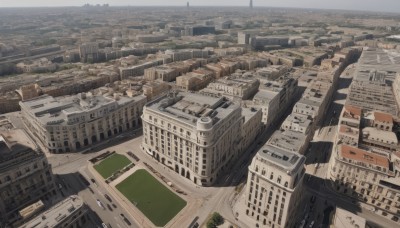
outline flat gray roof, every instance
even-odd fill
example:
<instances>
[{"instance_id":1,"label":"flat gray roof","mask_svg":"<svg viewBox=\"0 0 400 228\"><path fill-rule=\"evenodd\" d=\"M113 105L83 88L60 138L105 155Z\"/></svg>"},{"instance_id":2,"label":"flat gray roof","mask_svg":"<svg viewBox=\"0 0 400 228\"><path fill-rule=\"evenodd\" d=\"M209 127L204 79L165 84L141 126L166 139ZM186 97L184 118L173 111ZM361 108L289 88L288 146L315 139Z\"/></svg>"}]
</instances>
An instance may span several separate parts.
<instances>
[{"instance_id":1,"label":"flat gray roof","mask_svg":"<svg viewBox=\"0 0 400 228\"><path fill-rule=\"evenodd\" d=\"M44 125L51 124L55 124L66 125L68 115L74 113L78 113L89 112L100 108L106 106L121 106L133 101L136 102L147 98L143 96L129 97L123 96L119 96L117 100L114 97L102 95L93 95L89 93L84 96L80 94L71 96L60 97L54 98L48 95L44 95L30 100L20 102L22 108L31 113Z\"/></svg>"},{"instance_id":2,"label":"flat gray roof","mask_svg":"<svg viewBox=\"0 0 400 228\"><path fill-rule=\"evenodd\" d=\"M78 196L74 195L67 198L61 202L55 205L48 210L39 215L32 220L25 224L20 227L22 228L26 228L53 227L57 227L57 225L61 224L64 219L68 218L77 210L84 206L84 201Z\"/></svg>"},{"instance_id":3,"label":"flat gray roof","mask_svg":"<svg viewBox=\"0 0 400 228\"><path fill-rule=\"evenodd\" d=\"M257 153L259 157L270 163L274 164L279 167L283 170L288 171L293 173L294 172L305 162L305 157L299 154L294 153L290 152L268 145L264 145Z\"/></svg>"},{"instance_id":4,"label":"flat gray roof","mask_svg":"<svg viewBox=\"0 0 400 228\"><path fill-rule=\"evenodd\" d=\"M302 133L288 130L286 131L280 130L276 130L273 134L268 141L267 144L281 149L295 153L299 153L302 147L304 146L306 138L306 135Z\"/></svg>"},{"instance_id":5,"label":"flat gray roof","mask_svg":"<svg viewBox=\"0 0 400 228\"><path fill-rule=\"evenodd\" d=\"M174 96L175 95L170 94L163 97L147 104L145 108L151 110L154 112L162 114L170 117L178 121L194 126L196 126L198 119L202 117L208 116L213 119L213 125L217 123L220 120L225 118L231 114L231 113L240 108L239 104L227 100L223 97L216 98L195 93L184 92L180 92Z\"/></svg>"}]
</instances>

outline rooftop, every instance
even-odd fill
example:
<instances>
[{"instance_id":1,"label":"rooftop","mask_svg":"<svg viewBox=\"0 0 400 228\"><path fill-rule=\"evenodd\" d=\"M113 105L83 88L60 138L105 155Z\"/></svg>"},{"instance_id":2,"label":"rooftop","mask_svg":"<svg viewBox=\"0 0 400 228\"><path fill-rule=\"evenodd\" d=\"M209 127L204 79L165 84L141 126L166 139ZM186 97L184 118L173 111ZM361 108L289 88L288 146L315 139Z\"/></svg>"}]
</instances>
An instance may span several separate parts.
<instances>
[{"instance_id":1,"label":"rooftop","mask_svg":"<svg viewBox=\"0 0 400 228\"><path fill-rule=\"evenodd\" d=\"M198 121L203 122L210 122L213 126L220 120L224 119L236 110L241 108L238 104L228 101L223 97L216 98L199 94L185 92L181 92L178 94L169 94L146 105L146 109L148 109L163 115L168 116L178 121L185 123L189 125L196 126Z\"/></svg>"},{"instance_id":2,"label":"rooftop","mask_svg":"<svg viewBox=\"0 0 400 228\"><path fill-rule=\"evenodd\" d=\"M294 173L303 165L305 161L305 157L301 155L283 150L266 144L258 151L258 155L262 160L260 161L265 161L273 164L290 175L290 173Z\"/></svg>"},{"instance_id":3,"label":"rooftop","mask_svg":"<svg viewBox=\"0 0 400 228\"><path fill-rule=\"evenodd\" d=\"M302 133L288 130L286 131L280 130L276 130L278 131L275 131L266 144L278 148L295 153L299 153L302 152L301 150L305 143L306 135Z\"/></svg>"},{"instance_id":4,"label":"rooftop","mask_svg":"<svg viewBox=\"0 0 400 228\"><path fill-rule=\"evenodd\" d=\"M38 227L45 228L56 227L60 224L62 224L62 221L68 218L73 214L79 209L84 206L84 201L79 197L74 195L67 198L36 217L32 220L21 226L21 228L31 228Z\"/></svg>"},{"instance_id":5,"label":"rooftop","mask_svg":"<svg viewBox=\"0 0 400 228\"><path fill-rule=\"evenodd\" d=\"M336 208L336 211L333 223L335 228L348 228L352 227L365 228L366 226L366 219L363 218L357 215L346 210L340 208Z\"/></svg>"},{"instance_id":6,"label":"rooftop","mask_svg":"<svg viewBox=\"0 0 400 228\"><path fill-rule=\"evenodd\" d=\"M21 106L28 112L35 116L43 125L48 125L57 124L64 125L71 124L72 119L72 115L97 110L95 109L107 108L111 110L117 109L117 107L132 102L136 102L146 98L143 96L130 97L124 96L120 96L116 93L114 97L107 94L103 95L98 95L90 93L82 93L77 95L53 98L55 97L44 95L25 101L20 102Z\"/></svg>"},{"instance_id":7,"label":"rooftop","mask_svg":"<svg viewBox=\"0 0 400 228\"><path fill-rule=\"evenodd\" d=\"M393 123L393 120L392 115L389 114L376 111L374 113L374 120L377 121L382 122Z\"/></svg>"},{"instance_id":8,"label":"rooftop","mask_svg":"<svg viewBox=\"0 0 400 228\"><path fill-rule=\"evenodd\" d=\"M308 119L308 116L306 115L301 114L297 113L291 113L284 121L284 123L289 122L293 124L297 124L302 127L309 127L307 126L311 125L312 120Z\"/></svg>"},{"instance_id":9,"label":"rooftop","mask_svg":"<svg viewBox=\"0 0 400 228\"><path fill-rule=\"evenodd\" d=\"M344 108L343 117L348 118L359 120L360 120L362 111L361 108L360 108L353 106L349 105L345 105Z\"/></svg>"},{"instance_id":10,"label":"rooftop","mask_svg":"<svg viewBox=\"0 0 400 228\"><path fill-rule=\"evenodd\" d=\"M385 168L388 170L389 168L389 162L387 158L358 148L353 147L343 144L340 148L340 153L343 158L345 158L360 162Z\"/></svg>"}]
</instances>

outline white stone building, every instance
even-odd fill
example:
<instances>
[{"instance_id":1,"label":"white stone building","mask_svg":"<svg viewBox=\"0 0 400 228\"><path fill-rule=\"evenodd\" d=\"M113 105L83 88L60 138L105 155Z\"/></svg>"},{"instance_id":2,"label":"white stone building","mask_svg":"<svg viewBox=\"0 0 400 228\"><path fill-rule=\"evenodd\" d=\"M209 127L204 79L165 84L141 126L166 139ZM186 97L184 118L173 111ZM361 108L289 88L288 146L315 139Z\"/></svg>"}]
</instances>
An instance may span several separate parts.
<instances>
[{"instance_id":1,"label":"white stone building","mask_svg":"<svg viewBox=\"0 0 400 228\"><path fill-rule=\"evenodd\" d=\"M305 171L305 157L296 153L289 152L269 145L264 145L256 154L249 168L246 188L243 194L244 200L243 211L237 214L244 223L244 220L249 227L293 227L296 220L294 219L299 211L298 208L303 205L303 179Z\"/></svg>"},{"instance_id":2,"label":"white stone building","mask_svg":"<svg viewBox=\"0 0 400 228\"><path fill-rule=\"evenodd\" d=\"M26 128L52 153L59 153L76 151L112 137L127 130L137 128L141 125L140 115L146 102L146 97L142 95L134 97L123 96L114 92L113 96L107 94L103 95L95 95L91 93L82 93L77 95L57 98L45 95L28 100L20 102L21 110Z\"/></svg>"},{"instance_id":3,"label":"white stone building","mask_svg":"<svg viewBox=\"0 0 400 228\"><path fill-rule=\"evenodd\" d=\"M239 104L229 101L223 97L217 98L191 93L182 93L176 94L170 94L147 104L144 109L142 117L143 123L143 148L145 152L166 166L199 185L208 186L214 183L221 172L229 166L232 161L234 161L242 150L243 145L253 141L259 131L260 121L261 116L258 110L248 110L243 114Z\"/></svg>"}]
</instances>

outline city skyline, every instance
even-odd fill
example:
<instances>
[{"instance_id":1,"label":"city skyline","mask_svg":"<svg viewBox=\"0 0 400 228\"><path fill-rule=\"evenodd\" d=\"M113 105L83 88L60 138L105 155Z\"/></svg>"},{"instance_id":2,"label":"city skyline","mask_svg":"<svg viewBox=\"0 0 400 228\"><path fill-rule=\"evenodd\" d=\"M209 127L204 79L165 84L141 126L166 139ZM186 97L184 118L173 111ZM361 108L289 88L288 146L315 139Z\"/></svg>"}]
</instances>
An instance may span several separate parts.
<instances>
[{"instance_id":1,"label":"city skyline","mask_svg":"<svg viewBox=\"0 0 400 228\"><path fill-rule=\"evenodd\" d=\"M379 2L372 0L367 0L363 1L355 0L347 1L343 0L339 0L332 2L323 2L316 0L305 0L301 1L285 0L281 1L277 0L271 0L267 2L255 1L253 3L254 7L280 7L301 8L324 9L360 10L365 11L400 12L400 2L395 0L384 0ZM92 0L74 0L66 2L62 1L39 0L34 2L27 0L15 1L7 0L3 0L0 7L51 7L74 6L81 6L87 3L92 5L97 4L108 4L112 6L186 6L187 1L176 0L168 1L167 5L165 1L155 0L146 1L145 3L137 1L119 0L102 1ZM198 0L193 0L188 2L192 7L201 6L249 6L249 1L240 1L236 0L232 1L224 0L219 0L215 1L207 0L202 1ZM383 1L386 4L382 4Z\"/></svg>"}]
</instances>

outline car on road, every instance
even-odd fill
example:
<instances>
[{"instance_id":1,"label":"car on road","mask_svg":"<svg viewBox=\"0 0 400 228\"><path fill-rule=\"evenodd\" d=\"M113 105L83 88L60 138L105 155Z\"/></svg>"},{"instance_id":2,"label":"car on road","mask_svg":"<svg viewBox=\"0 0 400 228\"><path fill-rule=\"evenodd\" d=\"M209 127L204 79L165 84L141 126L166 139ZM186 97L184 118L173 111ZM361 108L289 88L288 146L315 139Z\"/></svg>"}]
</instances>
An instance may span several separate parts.
<instances>
[{"instance_id":1,"label":"car on road","mask_svg":"<svg viewBox=\"0 0 400 228\"><path fill-rule=\"evenodd\" d=\"M309 228L312 228L313 227L315 222L313 221L312 221L309 226Z\"/></svg>"},{"instance_id":2,"label":"car on road","mask_svg":"<svg viewBox=\"0 0 400 228\"><path fill-rule=\"evenodd\" d=\"M131 226L131 222L126 218L123 219L125 223L129 226Z\"/></svg>"},{"instance_id":3,"label":"car on road","mask_svg":"<svg viewBox=\"0 0 400 228\"><path fill-rule=\"evenodd\" d=\"M104 205L102 203L99 199L96 199L96 201L99 207L102 207L100 208L105 209Z\"/></svg>"},{"instance_id":4,"label":"car on road","mask_svg":"<svg viewBox=\"0 0 400 228\"><path fill-rule=\"evenodd\" d=\"M120 216L125 223L129 226L131 225L131 222L126 218L124 214L121 213Z\"/></svg>"},{"instance_id":5,"label":"car on road","mask_svg":"<svg viewBox=\"0 0 400 228\"><path fill-rule=\"evenodd\" d=\"M117 207L114 203L112 204L113 208L117 208Z\"/></svg>"},{"instance_id":6,"label":"car on road","mask_svg":"<svg viewBox=\"0 0 400 228\"><path fill-rule=\"evenodd\" d=\"M89 191L93 194L94 194L94 192L92 188L90 187L88 187Z\"/></svg>"},{"instance_id":7,"label":"car on road","mask_svg":"<svg viewBox=\"0 0 400 228\"><path fill-rule=\"evenodd\" d=\"M108 228L108 226L104 223L102 223L102 227L104 228Z\"/></svg>"},{"instance_id":8,"label":"car on road","mask_svg":"<svg viewBox=\"0 0 400 228\"><path fill-rule=\"evenodd\" d=\"M105 194L104 193L104 197L110 202L112 202L112 200L109 195Z\"/></svg>"},{"instance_id":9,"label":"car on road","mask_svg":"<svg viewBox=\"0 0 400 228\"><path fill-rule=\"evenodd\" d=\"M111 211L113 211L112 207L108 204L107 203L107 208Z\"/></svg>"},{"instance_id":10,"label":"car on road","mask_svg":"<svg viewBox=\"0 0 400 228\"><path fill-rule=\"evenodd\" d=\"M396 222L399 221L399 218L395 216L394 215L391 219Z\"/></svg>"},{"instance_id":11,"label":"car on road","mask_svg":"<svg viewBox=\"0 0 400 228\"><path fill-rule=\"evenodd\" d=\"M92 178L90 179L92 183L96 183L96 181Z\"/></svg>"}]
</instances>

